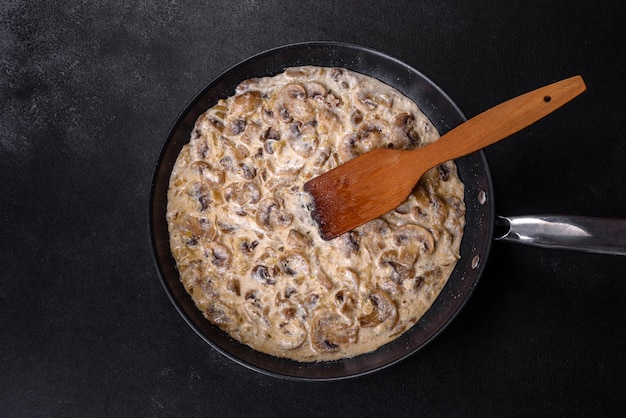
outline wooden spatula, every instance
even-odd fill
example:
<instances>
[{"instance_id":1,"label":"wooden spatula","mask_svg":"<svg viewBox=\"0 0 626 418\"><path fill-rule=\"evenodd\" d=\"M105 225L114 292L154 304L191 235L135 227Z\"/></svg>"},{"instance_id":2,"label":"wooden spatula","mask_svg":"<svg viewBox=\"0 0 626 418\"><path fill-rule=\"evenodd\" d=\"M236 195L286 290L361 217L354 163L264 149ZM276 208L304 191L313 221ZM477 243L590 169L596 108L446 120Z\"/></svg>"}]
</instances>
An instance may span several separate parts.
<instances>
[{"instance_id":1,"label":"wooden spatula","mask_svg":"<svg viewBox=\"0 0 626 418\"><path fill-rule=\"evenodd\" d=\"M489 109L455 128L430 145L414 150L379 149L368 152L306 182L304 188L313 198L312 216L318 224L321 237L326 240L332 239L386 213L400 205L409 195L418 181L426 171L447 161L467 155L503 139L530 125L552 112L587 89L581 76L574 76L519 96Z\"/></svg>"}]
</instances>

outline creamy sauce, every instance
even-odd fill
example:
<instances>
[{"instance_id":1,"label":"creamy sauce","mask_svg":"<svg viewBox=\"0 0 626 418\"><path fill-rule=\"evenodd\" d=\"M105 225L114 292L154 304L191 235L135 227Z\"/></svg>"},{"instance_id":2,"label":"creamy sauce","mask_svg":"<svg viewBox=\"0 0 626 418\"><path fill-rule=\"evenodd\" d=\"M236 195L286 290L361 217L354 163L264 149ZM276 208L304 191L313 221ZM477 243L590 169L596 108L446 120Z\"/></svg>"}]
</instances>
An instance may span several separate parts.
<instances>
[{"instance_id":1,"label":"creamy sauce","mask_svg":"<svg viewBox=\"0 0 626 418\"><path fill-rule=\"evenodd\" d=\"M234 96L221 100L198 119L189 143L183 147L172 172L168 194L168 220L171 249L186 290L207 319L243 343L262 352L299 361L325 361L371 352L404 333L426 312L443 288L457 261L464 224L463 186L452 161L428 171L404 204L389 213L331 241L322 241L310 213L311 197L302 190L304 182L366 151L379 147L418 148L438 139L439 134L417 105L396 90L372 78L343 69L299 66L273 77L246 80L239 85Z\"/></svg>"}]
</instances>

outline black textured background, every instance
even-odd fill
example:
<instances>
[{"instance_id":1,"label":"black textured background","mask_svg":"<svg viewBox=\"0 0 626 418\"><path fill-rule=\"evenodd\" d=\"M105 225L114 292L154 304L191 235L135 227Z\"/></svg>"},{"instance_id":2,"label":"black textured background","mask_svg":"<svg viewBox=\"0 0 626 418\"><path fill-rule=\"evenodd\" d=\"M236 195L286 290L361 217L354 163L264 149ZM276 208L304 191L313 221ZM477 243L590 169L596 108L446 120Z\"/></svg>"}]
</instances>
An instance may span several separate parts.
<instances>
[{"instance_id":1,"label":"black textured background","mask_svg":"<svg viewBox=\"0 0 626 418\"><path fill-rule=\"evenodd\" d=\"M300 41L327 40L356 43L384 51L419 69L445 90L468 117L520 93L578 73L584 77L589 91L566 107L515 136L486 150L494 181L497 212L503 214L563 213L626 218L625 168L626 76L626 3L615 1L354 1L163 1L159 2L3 0L0 13L0 416L353 416L358 413L375 416L613 416L624 415L626 257L545 250L495 243L485 274L469 303L449 328L423 351L398 365L366 377L331 383L292 382L257 374L227 360L202 341L182 320L167 298L152 263L147 227L149 191L153 166L168 129L188 101L212 78L244 58L272 47Z\"/></svg>"}]
</instances>

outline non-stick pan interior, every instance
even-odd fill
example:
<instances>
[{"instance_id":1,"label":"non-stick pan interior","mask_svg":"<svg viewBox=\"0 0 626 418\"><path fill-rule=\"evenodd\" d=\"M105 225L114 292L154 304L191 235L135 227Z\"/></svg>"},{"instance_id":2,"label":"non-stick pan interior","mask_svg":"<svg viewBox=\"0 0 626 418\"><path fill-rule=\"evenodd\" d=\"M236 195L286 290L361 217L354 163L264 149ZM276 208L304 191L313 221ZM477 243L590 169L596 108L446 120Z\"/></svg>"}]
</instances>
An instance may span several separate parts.
<instances>
[{"instance_id":1,"label":"non-stick pan interior","mask_svg":"<svg viewBox=\"0 0 626 418\"><path fill-rule=\"evenodd\" d=\"M229 358L251 369L274 376L306 380L329 380L353 377L373 372L394 364L419 350L445 328L460 310L476 285L488 255L492 236L494 215L491 180L484 154L479 152L457 160L459 175L465 185L466 227L461 247L461 257L451 277L432 307L417 324L397 339L374 352L348 359L329 362L301 363L260 353L232 339L225 333L207 321L197 309L181 284L170 250L166 219L167 189L172 167L183 145L187 143L196 118L221 99L233 95L238 84L247 78L275 75L292 66L311 65L345 68L374 77L394 87L416 102L442 134L464 121L463 114L444 92L419 72L398 60L380 52L359 46L339 43L318 42L290 45L267 51L244 61L223 73L204 88L179 116L165 140L156 165L152 184L149 223L154 259L165 289L176 308L192 328L208 343Z\"/></svg>"}]
</instances>

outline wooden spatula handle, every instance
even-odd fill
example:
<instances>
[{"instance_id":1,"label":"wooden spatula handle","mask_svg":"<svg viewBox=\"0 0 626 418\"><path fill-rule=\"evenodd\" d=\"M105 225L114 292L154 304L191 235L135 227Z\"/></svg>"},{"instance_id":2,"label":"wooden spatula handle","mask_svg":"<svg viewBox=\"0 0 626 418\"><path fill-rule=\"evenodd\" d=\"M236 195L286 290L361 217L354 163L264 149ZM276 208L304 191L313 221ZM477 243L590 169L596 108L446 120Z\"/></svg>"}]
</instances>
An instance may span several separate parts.
<instances>
[{"instance_id":1,"label":"wooden spatula handle","mask_svg":"<svg viewBox=\"0 0 626 418\"><path fill-rule=\"evenodd\" d=\"M422 149L423 152L432 152L432 156L436 155L440 163L464 156L486 147L511 135L528 126L549 114L585 91L586 87L582 77L574 76L521 95L500 104L474 117L450 131L437 141Z\"/></svg>"}]
</instances>

